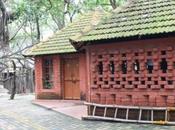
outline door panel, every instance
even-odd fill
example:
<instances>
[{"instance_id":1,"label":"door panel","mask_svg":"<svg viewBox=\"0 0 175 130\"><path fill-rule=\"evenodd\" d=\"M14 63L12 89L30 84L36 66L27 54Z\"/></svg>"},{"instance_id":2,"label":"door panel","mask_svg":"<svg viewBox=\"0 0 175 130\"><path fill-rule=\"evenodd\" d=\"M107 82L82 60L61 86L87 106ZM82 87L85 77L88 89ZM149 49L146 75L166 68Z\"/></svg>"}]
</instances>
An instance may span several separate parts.
<instances>
[{"instance_id":1,"label":"door panel","mask_svg":"<svg viewBox=\"0 0 175 130\"><path fill-rule=\"evenodd\" d=\"M65 59L64 66L64 95L65 99L80 99L80 95L79 80L79 62L78 58L73 58L69 59Z\"/></svg>"},{"instance_id":2,"label":"door panel","mask_svg":"<svg viewBox=\"0 0 175 130\"><path fill-rule=\"evenodd\" d=\"M71 81L72 79L72 73L70 73L71 68L72 69L71 65L71 61L69 60L65 60L64 63L64 80L67 81Z\"/></svg>"},{"instance_id":3,"label":"door panel","mask_svg":"<svg viewBox=\"0 0 175 130\"><path fill-rule=\"evenodd\" d=\"M80 92L79 85L79 81L75 81L73 89L73 95L74 99L80 99Z\"/></svg>"},{"instance_id":4,"label":"door panel","mask_svg":"<svg viewBox=\"0 0 175 130\"><path fill-rule=\"evenodd\" d=\"M65 89L64 87L65 95L65 99L72 99L73 95L72 88L72 81L65 81Z\"/></svg>"}]
</instances>

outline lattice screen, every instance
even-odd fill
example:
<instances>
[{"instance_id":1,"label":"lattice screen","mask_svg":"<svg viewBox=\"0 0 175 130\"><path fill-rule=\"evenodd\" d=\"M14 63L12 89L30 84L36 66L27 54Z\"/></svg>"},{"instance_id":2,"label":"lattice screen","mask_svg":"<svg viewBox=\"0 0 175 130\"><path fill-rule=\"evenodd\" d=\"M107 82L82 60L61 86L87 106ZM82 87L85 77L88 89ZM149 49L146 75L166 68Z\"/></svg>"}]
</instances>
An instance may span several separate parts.
<instances>
[{"instance_id":1,"label":"lattice screen","mask_svg":"<svg viewBox=\"0 0 175 130\"><path fill-rule=\"evenodd\" d=\"M169 94L175 89L175 51L172 46L167 48L159 49L155 48L149 49L127 50L126 51L114 50L99 51L91 53L91 94L92 102L105 103L111 104L136 105L152 105L163 106L169 103L174 105L174 96ZM154 99L151 98L150 91L155 93ZM156 93L162 92L167 91L169 93L157 94ZM134 93L137 93L141 92L137 98Z\"/></svg>"}]
</instances>

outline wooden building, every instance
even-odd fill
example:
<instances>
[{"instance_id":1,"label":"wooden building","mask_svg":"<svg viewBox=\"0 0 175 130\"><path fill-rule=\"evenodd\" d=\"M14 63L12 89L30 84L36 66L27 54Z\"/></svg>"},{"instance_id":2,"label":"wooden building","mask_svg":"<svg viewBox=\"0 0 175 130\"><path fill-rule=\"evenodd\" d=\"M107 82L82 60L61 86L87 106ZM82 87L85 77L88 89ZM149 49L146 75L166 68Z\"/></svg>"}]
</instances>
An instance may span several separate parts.
<instances>
[{"instance_id":1,"label":"wooden building","mask_svg":"<svg viewBox=\"0 0 175 130\"><path fill-rule=\"evenodd\" d=\"M33 48L29 55L34 55L36 60L36 88L37 98L47 97L48 92L54 93L55 97L67 99L86 99L87 102L94 103L98 106L89 103L89 115L102 119L106 117L111 120L135 122L144 122L144 123L157 121L170 122L175 122L174 116L175 114L174 110L175 104L175 0L133 0L122 7L117 9L109 15L105 16L98 25L89 26L90 29L81 30L79 34L72 35L73 30L68 27L67 30L71 30L69 34L69 41L74 47L70 46L74 53L70 54L65 50L69 50L70 44L68 48L64 47L64 54L57 54L64 42L60 37L51 38L48 42L44 42ZM49 73L53 73L53 77L48 79ZM79 22L77 26L83 26L83 23ZM79 21L89 19L91 19L87 17ZM45 48L44 54L42 54L42 49ZM50 84L50 88L48 90L48 83ZM170 111L169 107L174 107ZM120 106L121 111L116 105ZM125 106L134 106L132 107L123 107ZM143 114L144 112L151 114ZM55 41L54 46L52 41Z\"/></svg>"}]
</instances>

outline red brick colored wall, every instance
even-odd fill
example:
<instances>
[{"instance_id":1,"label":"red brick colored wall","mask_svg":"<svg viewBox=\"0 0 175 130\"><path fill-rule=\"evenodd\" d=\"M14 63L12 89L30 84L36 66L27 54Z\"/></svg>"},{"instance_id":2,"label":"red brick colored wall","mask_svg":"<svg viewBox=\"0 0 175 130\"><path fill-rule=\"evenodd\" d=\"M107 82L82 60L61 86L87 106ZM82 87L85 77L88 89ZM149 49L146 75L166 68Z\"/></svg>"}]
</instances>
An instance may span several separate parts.
<instances>
[{"instance_id":1,"label":"red brick colored wall","mask_svg":"<svg viewBox=\"0 0 175 130\"><path fill-rule=\"evenodd\" d=\"M42 57L37 56L36 58L35 56L35 93L37 93L37 94L41 91L42 87Z\"/></svg>"},{"instance_id":2,"label":"red brick colored wall","mask_svg":"<svg viewBox=\"0 0 175 130\"><path fill-rule=\"evenodd\" d=\"M81 90L80 96L82 97L79 97L83 100L87 100L87 95L88 97L87 93L87 89L88 91L87 86L87 78L86 63L86 58L85 53L83 53L79 55L79 68L80 66L79 70L80 82L80 92Z\"/></svg>"},{"instance_id":3,"label":"red brick colored wall","mask_svg":"<svg viewBox=\"0 0 175 130\"><path fill-rule=\"evenodd\" d=\"M79 69L80 81L80 90L81 100L86 100L87 96L86 92L87 90L87 83L86 76L87 78L86 69L86 60L85 53L81 53L77 54L73 54L57 55L53 55L49 56L49 58L53 58L53 69L54 75L53 73L54 81L54 85L52 89L43 89L42 76L43 78L42 69L42 61L43 57L41 56L39 56L35 57L35 81L36 85L35 90L36 94L36 98L41 99L64 99L64 94L63 71L63 62L64 58L70 57L68 58L75 57L75 56L79 58L79 63L80 71Z\"/></svg>"},{"instance_id":4,"label":"red brick colored wall","mask_svg":"<svg viewBox=\"0 0 175 130\"><path fill-rule=\"evenodd\" d=\"M43 89L43 84L42 79L43 75L42 70L42 61L43 57L41 56L35 57L35 81L36 85L35 90L36 94L36 98L43 99L60 99L61 97L61 88L60 71L60 59L59 55L51 55L53 56L49 56L49 58L53 58L53 71L54 69L53 73L54 81L53 85L54 84L52 89Z\"/></svg>"},{"instance_id":5,"label":"red brick colored wall","mask_svg":"<svg viewBox=\"0 0 175 130\"><path fill-rule=\"evenodd\" d=\"M88 54L87 59L88 68L87 68L89 80L89 87L90 101L92 102L104 104L130 105L141 106L175 106L175 38L161 38L163 39L146 40L112 43L113 44L107 43L109 44L93 45L86 48ZM166 58L168 64L168 68L167 73L163 73L160 69L159 63L161 60L161 58ZM145 63L146 63L147 59L152 59L154 66L153 74L148 74ZM122 60L127 60L128 68L127 74L122 74L120 65ZM137 59L140 64L140 73L136 75L133 69L133 61ZM111 74L109 70L109 62L114 60L115 68L115 73ZM99 75L97 70L97 66L100 61L103 63L103 75ZM161 55L161 51L166 51L166 55ZM152 52L152 56L148 56L148 52ZM121 56L126 53L126 57ZM167 79L164 81L161 79L163 78ZM169 83L169 81L174 83ZM149 78L150 76L151 80Z\"/></svg>"}]
</instances>

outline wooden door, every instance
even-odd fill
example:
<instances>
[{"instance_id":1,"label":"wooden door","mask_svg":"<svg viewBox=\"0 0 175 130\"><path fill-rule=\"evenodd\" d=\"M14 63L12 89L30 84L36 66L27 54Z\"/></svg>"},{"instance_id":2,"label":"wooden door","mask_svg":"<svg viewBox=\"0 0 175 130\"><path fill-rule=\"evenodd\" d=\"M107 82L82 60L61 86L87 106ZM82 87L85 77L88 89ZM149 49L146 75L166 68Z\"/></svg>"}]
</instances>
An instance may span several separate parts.
<instances>
[{"instance_id":1,"label":"wooden door","mask_svg":"<svg viewBox=\"0 0 175 130\"><path fill-rule=\"evenodd\" d=\"M80 99L80 95L79 80L79 62L78 58L73 58L69 59L65 59L64 62L64 95L65 99Z\"/></svg>"}]
</instances>

